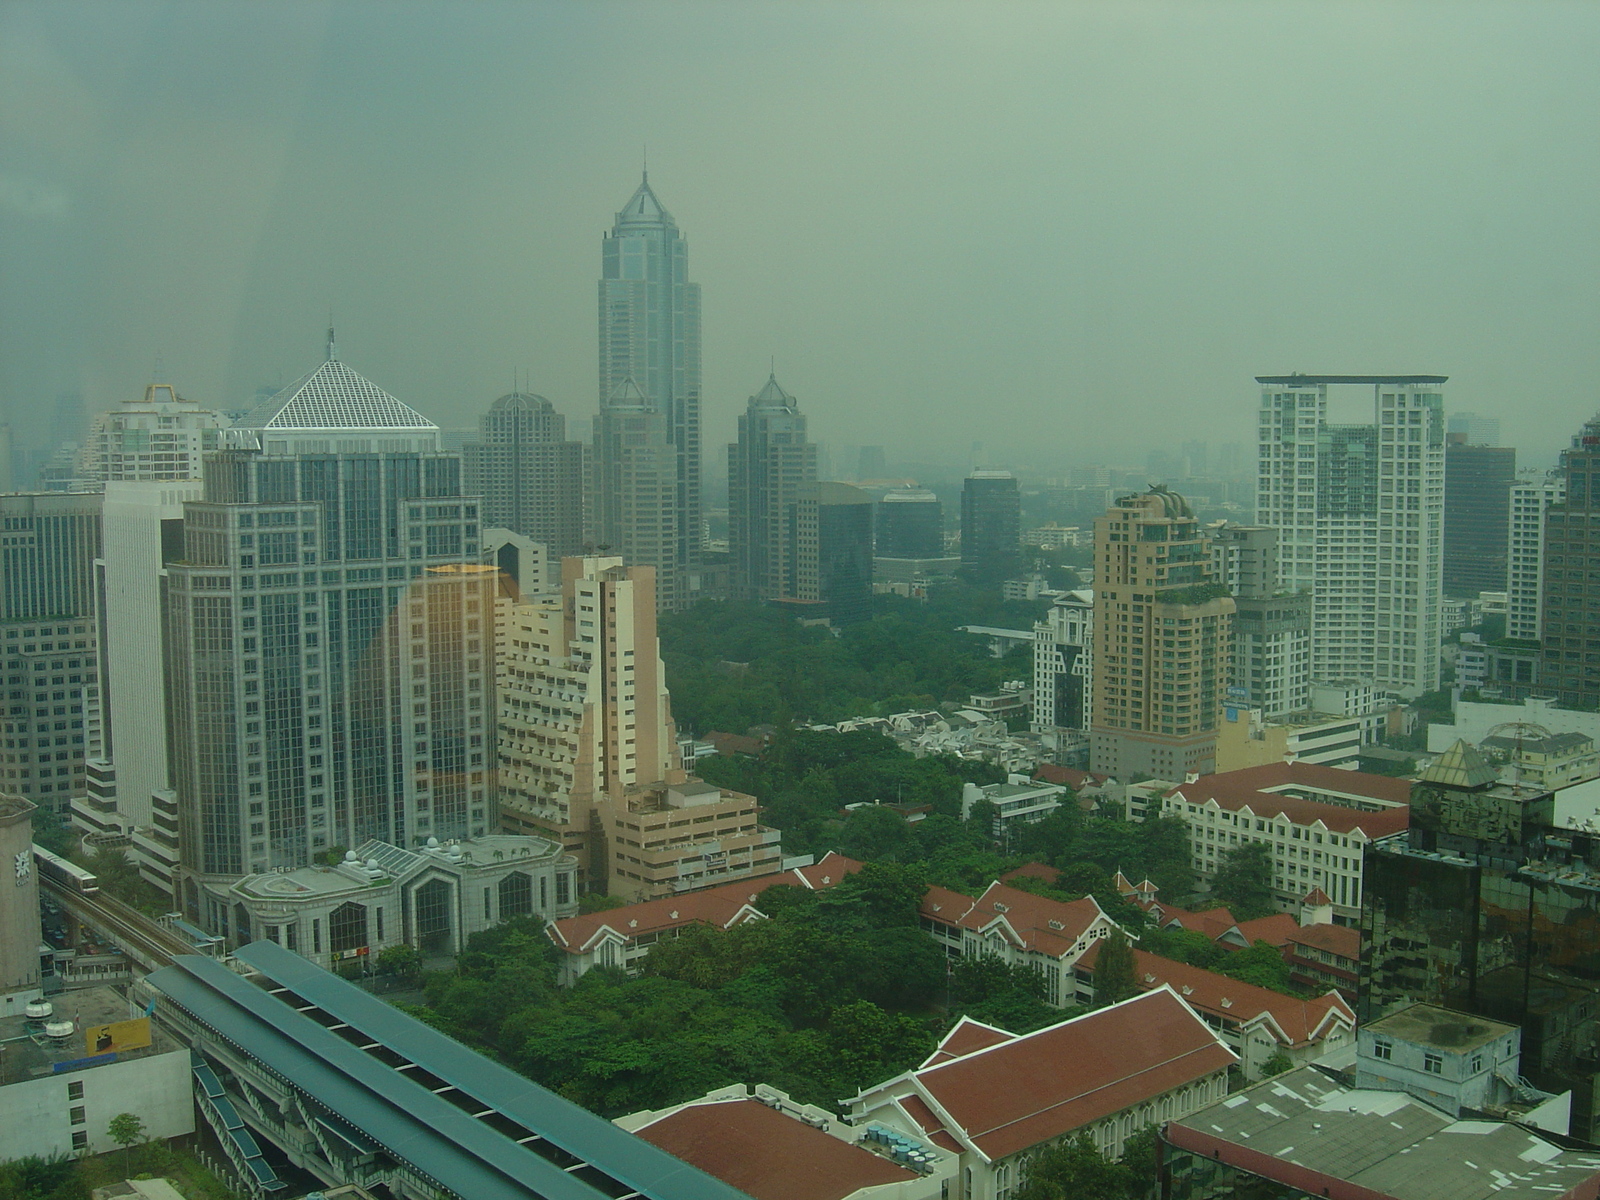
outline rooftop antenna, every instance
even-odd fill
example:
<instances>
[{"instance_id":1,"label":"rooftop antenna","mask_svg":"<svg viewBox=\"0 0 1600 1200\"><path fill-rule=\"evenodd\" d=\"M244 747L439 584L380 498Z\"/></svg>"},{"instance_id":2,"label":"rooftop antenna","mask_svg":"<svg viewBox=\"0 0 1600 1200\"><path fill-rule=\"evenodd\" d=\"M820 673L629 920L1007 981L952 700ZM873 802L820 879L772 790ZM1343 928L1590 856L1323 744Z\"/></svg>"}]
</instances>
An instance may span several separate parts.
<instances>
[{"instance_id":1,"label":"rooftop antenna","mask_svg":"<svg viewBox=\"0 0 1600 1200\"><path fill-rule=\"evenodd\" d=\"M154 384L160 382L162 378L164 369L162 355L159 349L156 354L153 369L153 376L150 383Z\"/></svg>"},{"instance_id":2,"label":"rooftop antenna","mask_svg":"<svg viewBox=\"0 0 1600 1200\"><path fill-rule=\"evenodd\" d=\"M648 146L646 142L643 147L642 161L643 167L643 182L648 185Z\"/></svg>"},{"instance_id":3,"label":"rooftop antenna","mask_svg":"<svg viewBox=\"0 0 1600 1200\"><path fill-rule=\"evenodd\" d=\"M337 360L332 306L330 304L329 321L326 347L327 361L332 362Z\"/></svg>"}]
</instances>

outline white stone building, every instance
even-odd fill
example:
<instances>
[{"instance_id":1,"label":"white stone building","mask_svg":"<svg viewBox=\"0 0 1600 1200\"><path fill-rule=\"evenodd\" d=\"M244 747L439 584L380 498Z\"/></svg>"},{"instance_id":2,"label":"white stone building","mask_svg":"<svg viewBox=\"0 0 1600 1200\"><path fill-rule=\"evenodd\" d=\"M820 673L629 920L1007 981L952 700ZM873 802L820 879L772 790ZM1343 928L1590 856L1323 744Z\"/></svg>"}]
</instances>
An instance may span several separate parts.
<instances>
[{"instance_id":1,"label":"white stone building","mask_svg":"<svg viewBox=\"0 0 1600 1200\"><path fill-rule=\"evenodd\" d=\"M1094 603L1094 589L1078 589L1056 597L1044 621L1034 624L1033 729L1036 733L1056 729L1086 730L1089 725L1089 702L1092 684L1092 642Z\"/></svg>"}]
</instances>

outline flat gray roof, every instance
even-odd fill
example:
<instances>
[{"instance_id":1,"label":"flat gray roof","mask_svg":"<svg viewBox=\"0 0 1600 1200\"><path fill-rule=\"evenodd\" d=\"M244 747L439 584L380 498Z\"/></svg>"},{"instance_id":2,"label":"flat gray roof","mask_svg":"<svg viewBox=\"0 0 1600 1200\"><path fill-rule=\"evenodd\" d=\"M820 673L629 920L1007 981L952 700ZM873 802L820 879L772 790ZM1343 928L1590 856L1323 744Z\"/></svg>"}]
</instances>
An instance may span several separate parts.
<instances>
[{"instance_id":1,"label":"flat gray roof","mask_svg":"<svg viewBox=\"0 0 1600 1200\"><path fill-rule=\"evenodd\" d=\"M1518 1124L1457 1119L1405 1093L1346 1088L1314 1067L1303 1067L1250 1087L1168 1126L1168 1141L1191 1152L1225 1162L1313 1194L1321 1194L1325 1180L1340 1180L1398 1200L1546 1200L1570 1191L1600 1173L1600 1155L1568 1150Z\"/></svg>"},{"instance_id":2,"label":"flat gray roof","mask_svg":"<svg viewBox=\"0 0 1600 1200\"><path fill-rule=\"evenodd\" d=\"M1426 1004L1415 1004L1367 1024L1369 1032L1385 1034L1413 1043L1459 1053L1485 1045L1516 1030L1516 1026Z\"/></svg>"}]
</instances>

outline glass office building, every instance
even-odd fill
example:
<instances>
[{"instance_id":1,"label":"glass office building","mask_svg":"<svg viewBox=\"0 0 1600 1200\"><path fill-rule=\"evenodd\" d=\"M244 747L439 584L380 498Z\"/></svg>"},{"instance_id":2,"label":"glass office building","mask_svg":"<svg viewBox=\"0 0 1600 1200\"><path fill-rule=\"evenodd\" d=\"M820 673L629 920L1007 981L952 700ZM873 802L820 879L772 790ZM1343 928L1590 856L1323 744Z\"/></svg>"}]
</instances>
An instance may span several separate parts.
<instances>
[{"instance_id":1,"label":"glass office building","mask_svg":"<svg viewBox=\"0 0 1600 1200\"><path fill-rule=\"evenodd\" d=\"M1600 1075L1596 1012L1600 1005L1600 832L1557 826L1551 791L1501 782L1477 751L1460 741L1421 775L1413 789L1409 832L1375 844L1366 852L1360 1019L1369 1020L1417 1000L1516 1024L1523 1029L1521 1074L1545 1092L1573 1092L1571 1134L1591 1141L1600 1133L1595 1084Z\"/></svg>"}]
</instances>

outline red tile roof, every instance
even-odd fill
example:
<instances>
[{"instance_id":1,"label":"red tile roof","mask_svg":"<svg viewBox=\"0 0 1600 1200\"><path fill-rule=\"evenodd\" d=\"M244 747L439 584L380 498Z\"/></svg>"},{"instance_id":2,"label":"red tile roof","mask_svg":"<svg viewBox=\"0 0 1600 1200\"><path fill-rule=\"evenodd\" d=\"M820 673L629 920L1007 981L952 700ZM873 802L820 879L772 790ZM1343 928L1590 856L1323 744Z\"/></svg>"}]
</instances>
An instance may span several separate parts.
<instances>
[{"instance_id":1,"label":"red tile roof","mask_svg":"<svg viewBox=\"0 0 1600 1200\"><path fill-rule=\"evenodd\" d=\"M1359 961L1361 948L1360 931L1352 927L1328 924L1299 927L1290 939L1290 943L1312 947L1355 961Z\"/></svg>"},{"instance_id":2,"label":"red tile roof","mask_svg":"<svg viewBox=\"0 0 1600 1200\"><path fill-rule=\"evenodd\" d=\"M1332 904L1331 898L1318 886L1314 886L1312 890L1303 897L1302 903L1313 907L1327 906Z\"/></svg>"},{"instance_id":3,"label":"red tile roof","mask_svg":"<svg viewBox=\"0 0 1600 1200\"><path fill-rule=\"evenodd\" d=\"M831 851L813 866L792 869L792 874L800 879L805 886L813 890L818 890L836 885L848 875L860 871L864 864Z\"/></svg>"},{"instance_id":4,"label":"red tile roof","mask_svg":"<svg viewBox=\"0 0 1600 1200\"><path fill-rule=\"evenodd\" d=\"M726 731L710 731L704 740L712 744L719 755L730 756L737 754L742 754L752 757L761 757L765 749L765 739L736 734Z\"/></svg>"},{"instance_id":5,"label":"red tile roof","mask_svg":"<svg viewBox=\"0 0 1600 1200\"><path fill-rule=\"evenodd\" d=\"M1052 784L1069 786L1076 791L1088 786L1095 786L1105 783L1109 776L1051 764L1042 764L1036 769L1032 779Z\"/></svg>"},{"instance_id":6,"label":"red tile roof","mask_svg":"<svg viewBox=\"0 0 1600 1200\"><path fill-rule=\"evenodd\" d=\"M1017 1035L963 1016L940 1041L934 1052L921 1066L925 1067L935 1063L950 1060L989 1046L1015 1039Z\"/></svg>"},{"instance_id":7,"label":"red tile roof","mask_svg":"<svg viewBox=\"0 0 1600 1200\"><path fill-rule=\"evenodd\" d=\"M1181 784L1164 795L1201 805L1212 799L1223 809L1236 812L1248 807L1256 816L1271 817L1281 815L1294 824L1308 826L1320 821L1330 831L1346 834L1360 830L1369 838L1384 837L1407 829L1410 810L1403 805L1373 812L1302 798L1263 789L1299 783L1303 787L1370 797L1390 802L1407 800L1410 782L1311 764L1282 762L1201 777L1194 783Z\"/></svg>"},{"instance_id":8,"label":"red tile roof","mask_svg":"<svg viewBox=\"0 0 1600 1200\"><path fill-rule=\"evenodd\" d=\"M1237 928L1251 947L1258 941L1264 941L1276 948L1281 948L1289 942L1300 928L1297 921L1287 913L1277 913L1271 915L1238 924Z\"/></svg>"},{"instance_id":9,"label":"red tile roof","mask_svg":"<svg viewBox=\"0 0 1600 1200\"><path fill-rule=\"evenodd\" d=\"M920 1177L887 1159L785 1115L756 1100L745 1099L688 1106L637 1131L638 1136L759 1200L840 1200L863 1188L911 1182Z\"/></svg>"},{"instance_id":10,"label":"red tile roof","mask_svg":"<svg viewBox=\"0 0 1600 1200\"><path fill-rule=\"evenodd\" d=\"M959 1143L945 1128L942 1120L919 1095L912 1093L899 1098L898 1103L905 1112L934 1144L955 1153L960 1153L962 1148Z\"/></svg>"},{"instance_id":11,"label":"red tile roof","mask_svg":"<svg viewBox=\"0 0 1600 1200\"><path fill-rule=\"evenodd\" d=\"M547 924L546 931L558 947L574 954L584 953L607 929L627 940L699 923L726 928L763 915L751 906L758 894L769 886L794 882L782 875L769 875L625 906L611 910L561 919Z\"/></svg>"},{"instance_id":12,"label":"red tile roof","mask_svg":"<svg viewBox=\"0 0 1600 1200\"><path fill-rule=\"evenodd\" d=\"M991 1162L1039 1145L1230 1066L1238 1059L1171 990L1157 990L1036 1032L914 1072L911 1077L958 1128Z\"/></svg>"},{"instance_id":13,"label":"red tile roof","mask_svg":"<svg viewBox=\"0 0 1600 1200\"><path fill-rule=\"evenodd\" d=\"M1105 913L1091 895L1069 903L1048 899L995 882L990 885L958 922L964 928L980 933L1002 922L1022 947L1028 950L1060 957L1070 952L1077 940Z\"/></svg>"},{"instance_id":14,"label":"red tile roof","mask_svg":"<svg viewBox=\"0 0 1600 1200\"><path fill-rule=\"evenodd\" d=\"M1329 1017L1336 1013L1353 1026L1356 1017L1346 1001L1334 991L1313 1000L1302 1000L1193 966L1134 949L1136 984L1145 992L1170 984L1194 1009L1244 1024L1265 1012L1289 1047L1299 1047L1317 1040L1342 1023ZM1097 942L1079 961L1076 967L1092 971L1102 944Z\"/></svg>"},{"instance_id":15,"label":"red tile roof","mask_svg":"<svg viewBox=\"0 0 1600 1200\"><path fill-rule=\"evenodd\" d=\"M772 886L803 886L814 891L830 887L862 868L861 862L830 852L817 864L643 902L601 912L556 920L548 924L545 930L558 947L572 954L583 953L606 928L627 939L666 931L697 923L724 928L765 915L749 907L761 892Z\"/></svg>"}]
</instances>

